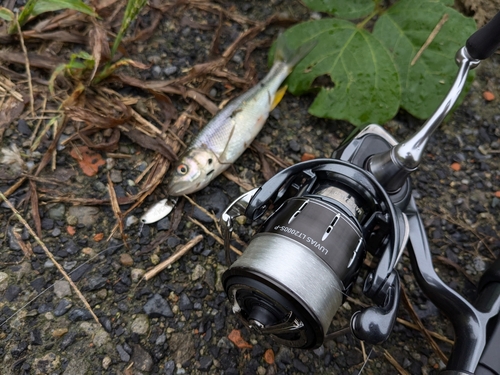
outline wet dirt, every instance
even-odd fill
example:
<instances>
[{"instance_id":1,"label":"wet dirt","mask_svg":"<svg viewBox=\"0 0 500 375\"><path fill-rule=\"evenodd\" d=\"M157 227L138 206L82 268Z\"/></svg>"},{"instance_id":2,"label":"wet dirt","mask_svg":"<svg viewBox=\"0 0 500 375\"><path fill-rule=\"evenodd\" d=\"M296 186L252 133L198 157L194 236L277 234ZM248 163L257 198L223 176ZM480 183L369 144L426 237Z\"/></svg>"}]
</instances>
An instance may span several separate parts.
<instances>
[{"instance_id":1,"label":"wet dirt","mask_svg":"<svg viewBox=\"0 0 500 375\"><path fill-rule=\"evenodd\" d=\"M355 374L398 374L391 358L409 374L434 374L445 366L421 332L398 321L390 338L380 346L365 345L350 334L340 335L313 351L289 349L247 330L232 313L220 283L220 275L226 268L223 247L188 218L193 217L214 233L218 231L212 220L184 198L179 201L177 212L155 224L141 226L138 220L148 206L165 197L161 185L140 208L124 219L127 247L117 233L107 242L116 221L111 207L101 205L85 206L40 200L43 241L84 294L101 322L96 323L37 243L18 223L4 204L0 209L2 251L0 255L0 361L3 374ZM500 202L500 176L498 157L500 146L500 55L496 54L477 69L476 79L464 102L438 130L429 143L423 164L412 178L413 194L420 209L430 242L437 272L448 285L472 299L480 276L498 254L500 242L498 223ZM272 113L257 140L285 162L297 163L305 153L327 158L353 130L348 123L314 118L307 113L312 96L294 97L288 94ZM145 80L181 76L186 68L206 60L213 33L195 27L184 18L216 25L218 16L191 9L186 15L175 14L162 20L154 37L130 50L136 58L152 65L150 70L132 73ZM107 197L108 173L113 180L117 196L133 195L138 189L134 181L154 159L154 155L123 136L116 157L107 160L94 177L85 176L67 148L59 152L55 172L46 171L43 177L57 179L56 188L78 197L102 199ZM406 251L397 269L412 306L428 330L453 340L453 330L448 321L424 295L412 275L409 258ZM219 215L229 202L243 192L239 186L220 176L207 188L191 196L197 203ZM231 5L249 18L261 20L278 11L305 17L307 8L293 1L255 2ZM257 152L248 149L229 171L256 186L264 183L263 165ZM348 326L352 313L371 301L361 295L364 270L353 290L352 299L343 304L331 325L330 333ZM141 280L144 272L173 254L177 248L201 233L205 238L184 256L149 281ZM400 112L397 117L383 126L399 141L411 135L423 122ZM16 119L4 133L2 148L14 143L22 148L33 125L30 120ZM251 57L259 79L267 72L266 49L256 49ZM240 25L229 21L222 35L222 46L229 44L243 29ZM185 138L186 143L211 116L200 109ZM228 88L217 82L210 96L217 104L226 97ZM232 58L231 69L243 75L244 50ZM234 329L240 331L247 348L240 349L227 338ZM242 240L248 242L256 226L243 225L236 230ZM29 191L24 185L8 199L15 204L20 203ZM32 248L34 256L26 257L13 232ZM452 346L444 340L435 340L448 357ZM413 320L402 305L397 316L408 323ZM264 38L276 35L280 29L272 26L263 33ZM487 102L482 95L486 91L493 93L496 99ZM180 98L174 103L179 110L186 106L186 101ZM20 211L32 226L29 208ZM136 90L122 88L132 95L146 95ZM4 191L11 185L2 179L0 189ZM169 230L178 217L179 223L175 231ZM54 187L45 180L39 186ZM270 162L275 171L281 168Z\"/></svg>"}]
</instances>

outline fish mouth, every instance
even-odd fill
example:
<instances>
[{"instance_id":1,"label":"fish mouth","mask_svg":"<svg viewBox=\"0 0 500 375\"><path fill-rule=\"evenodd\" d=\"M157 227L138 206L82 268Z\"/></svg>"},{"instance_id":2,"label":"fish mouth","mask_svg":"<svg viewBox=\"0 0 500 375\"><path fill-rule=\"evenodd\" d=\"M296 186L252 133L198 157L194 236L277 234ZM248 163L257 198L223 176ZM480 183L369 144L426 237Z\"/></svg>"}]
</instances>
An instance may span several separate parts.
<instances>
[{"instance_id":1,"label":"fish mouth","mask_svg":"<svg viewBox=\"0 0 500 375\"><path fill-rule=\"evenodd\" d=\"M170 196L179 196L192 193L193 192L197 191L199 184L191 182L179 181L170 181L167 186L167 194Z\"/></svg>"}]
</instances>

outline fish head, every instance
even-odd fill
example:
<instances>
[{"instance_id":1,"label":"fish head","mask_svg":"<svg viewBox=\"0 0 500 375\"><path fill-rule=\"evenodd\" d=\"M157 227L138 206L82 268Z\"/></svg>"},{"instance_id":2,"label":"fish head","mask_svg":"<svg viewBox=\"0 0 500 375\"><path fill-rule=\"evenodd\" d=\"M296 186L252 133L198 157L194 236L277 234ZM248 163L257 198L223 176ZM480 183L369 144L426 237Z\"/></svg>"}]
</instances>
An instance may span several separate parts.
<instances>
[{"instance_id":1,"label":"fish head","mask_svg":"<svg viewBox=\"0 0 500 375\"><path fill-rule=\"evenodd\" d=\"M186 152L174 166L168 177L167 189L167 193L172 196L178 196L195 192L207 186L210 182L217 174L214 173L218 162L216 157L210 149L202 148L186 150Z\"/></svg>"}]
</instances>

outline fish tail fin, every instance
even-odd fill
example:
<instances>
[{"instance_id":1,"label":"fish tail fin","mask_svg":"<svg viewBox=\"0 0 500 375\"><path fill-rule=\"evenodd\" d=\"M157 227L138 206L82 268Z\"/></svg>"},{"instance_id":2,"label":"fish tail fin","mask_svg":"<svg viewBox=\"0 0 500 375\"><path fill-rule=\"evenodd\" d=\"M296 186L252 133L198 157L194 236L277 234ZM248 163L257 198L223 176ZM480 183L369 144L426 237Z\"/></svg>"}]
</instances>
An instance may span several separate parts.
<instances>
[{"instance_id":1,"label":"fish tail fin","mask_svg":"<svg viewBox=\"0 0 500 375\"><path fill-rule=\"evenodd\" d=\"M275 52L274 61L281 61L288 65L291 70L297 63L298 63L308 54L312 51L312 49L316 46L317 42L316 40L312 40L304 43L297 48L293 49L288 43L283 33L278 38L276 42L276 47Z\"/></svg>"}]
</instances>

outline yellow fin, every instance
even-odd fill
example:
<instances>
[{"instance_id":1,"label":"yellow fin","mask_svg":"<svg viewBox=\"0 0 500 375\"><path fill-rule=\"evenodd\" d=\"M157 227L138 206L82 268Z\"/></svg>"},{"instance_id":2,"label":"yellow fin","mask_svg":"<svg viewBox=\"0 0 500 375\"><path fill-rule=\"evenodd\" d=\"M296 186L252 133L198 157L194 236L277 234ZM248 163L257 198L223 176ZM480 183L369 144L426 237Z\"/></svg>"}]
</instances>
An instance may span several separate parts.
<instances>
[{"instance_id":1,"label":"yellow fin","mask_svg":"<svg viewBox=\"0 0 500 375\"><path fill-rule=\"evenodd\" d=\"M276 92L276 93L272 103L271 106L270 110L272 111L279 103L281 101L287 90L287 85L286 85L282 87Z\"/></svg>"}]
</instances>

